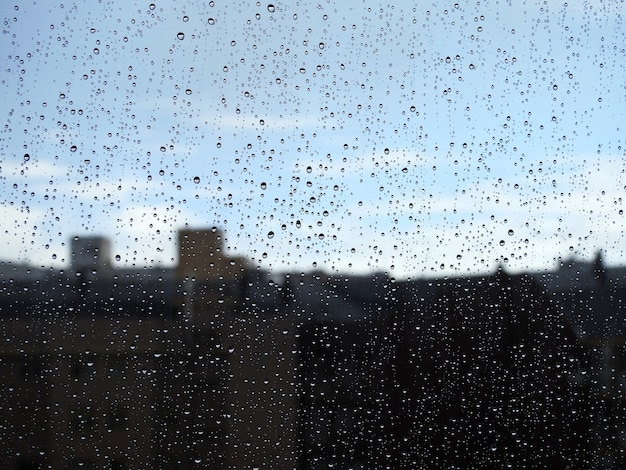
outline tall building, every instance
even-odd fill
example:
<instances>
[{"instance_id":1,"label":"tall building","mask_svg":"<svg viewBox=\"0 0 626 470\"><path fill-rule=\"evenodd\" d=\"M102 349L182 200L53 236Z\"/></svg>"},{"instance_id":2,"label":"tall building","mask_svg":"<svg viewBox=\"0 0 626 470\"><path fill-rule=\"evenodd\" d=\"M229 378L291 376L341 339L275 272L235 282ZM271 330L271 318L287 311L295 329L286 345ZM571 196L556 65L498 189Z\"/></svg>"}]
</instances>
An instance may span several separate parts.
<instances>
[{"instance_id":1,"label":"tall building","mask_svg":"<svg viewBox=\"0 0 626 470\"><path fill-rule=\"evenodd\" d=\"M74 236L71 242L71 267L74 271L108 269L111 265L111 244L109 239L101 236Z\"/></svg>"}]
</instances>

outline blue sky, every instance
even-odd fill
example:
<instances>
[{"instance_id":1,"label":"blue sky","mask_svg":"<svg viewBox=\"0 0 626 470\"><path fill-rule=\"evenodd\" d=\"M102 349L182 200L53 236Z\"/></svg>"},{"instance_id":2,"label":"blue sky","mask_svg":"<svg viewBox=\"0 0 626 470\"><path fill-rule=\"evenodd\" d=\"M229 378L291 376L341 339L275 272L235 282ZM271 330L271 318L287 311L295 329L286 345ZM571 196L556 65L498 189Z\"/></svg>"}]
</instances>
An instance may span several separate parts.
<instances>
[{"instance_id":1,"label":"blue sky","mask_svg":"<svg viewBox=\"0 0 626 470\"><path fill-rule=\"evenodd\" d=\"M71 236L97 234L111 237L118 265L168 265L176 262L175 232L183 226L224 228L230 252L249 257L264 270L295 270L316 268L345 272L385 271L397 277L488 272L500 263L515 271L552 268L559 255L589 257L601 247L609 264L624 264L623 235L625 84L623 69L625 50L622 2L487 2L409 7L399 3L352 2L238 3L216 2L159 2L131 5L124 2L3 5L2 92L4 125L0 131L2 204L0 258L46 266L67 264Z\"/></svg>"}]
</instances>

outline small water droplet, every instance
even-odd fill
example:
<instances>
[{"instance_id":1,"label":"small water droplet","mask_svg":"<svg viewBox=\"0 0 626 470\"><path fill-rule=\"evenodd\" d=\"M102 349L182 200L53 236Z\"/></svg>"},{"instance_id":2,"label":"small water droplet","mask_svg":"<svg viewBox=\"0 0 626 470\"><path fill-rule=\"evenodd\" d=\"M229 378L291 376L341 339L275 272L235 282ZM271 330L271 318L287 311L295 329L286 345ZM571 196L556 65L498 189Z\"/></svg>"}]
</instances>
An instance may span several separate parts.
<instances>
[{"instance_id":1,"label":"small water droplet","mask_svg":"<svg viewBox=\"0 0 626 470\"><path fill-rule=\"evenodd\" d=\"M76 145L72 145L70 148L71 153L72 152L76 152L77 151L77 147Z\"/></svg>"},{"instance_id":2,"label":"small water droplet","mask_svg":"<svg viewBox=\"0 0 626 470\"><path fill-rule=\"evenodd\" d=\"M215 23L215 19L213 18L209 18L208 20L208 24L210 25L214 25Z\"/></svg>"},{"instance_id":3,"label":"small water droplet","mask_svg":"<svg viewBox=\"0 0 626 470\"><path fill-rule=\"evenodd\" d=\"M264 182L263 181L260 185L261 189L264 190L267 188L267 184Z\"/></svg>"},{"instance_id":4,"label":"small water droplet","mask_svg":"<svg viewBox=\"0 0 626 470\"><path fill-rule=\"evenodd\" d=\"M271 239L274 237L274 233L275 232L272 231L268 232L267 236L270 240Z\"/></svg>"},{"instance_id":5,"label":"small water droplet","mask_svg":"<svg viewBox=\"0 0 626 470\"><path fill-rule=\"evenodd\" d=\"M270 13L276 12L275 11L275 6L272 4L268 4L267 9Z\"/></svg>"},{"instance_id":6,"label":"small water droplet","mask_svg":"<svg viewBox=\"0 0 626 470\"><path fill-rule=\"evenodd\" d=\"M25 153L23 158L26 162L30 160L30 155L27 153Z\"/></svg>"},{"instance_id":7,"label":"small water droplet","mask_svg":"<svg viewBox=\"0 0 626 470\"><path fill-rule=\"evenodd\" d=\"M177 37L179 40L183 40L185 36L183 32L179 32L177 35Z\"/></svg>"},{"instance_id":8,"label":"small water droplet","mask_svg":"<svg viewBox=\"0 0 626 470\"><path fill-rule=\"evenodd\" d=\"M121 257L118 253L115 257L116 262L117 261L120 261L121 259Z\"/></svg>"},{"instance_id":9,"label":"small water droplet","mask_svg":"<svg viewBox=\"0 0 626 470\"><path fill-rule=\"evenodd\" d=\"M199 176L195 176L193 179L193 181L195 184L199 184L200 182L200 178Z\"/></svg>"}]
</instances>

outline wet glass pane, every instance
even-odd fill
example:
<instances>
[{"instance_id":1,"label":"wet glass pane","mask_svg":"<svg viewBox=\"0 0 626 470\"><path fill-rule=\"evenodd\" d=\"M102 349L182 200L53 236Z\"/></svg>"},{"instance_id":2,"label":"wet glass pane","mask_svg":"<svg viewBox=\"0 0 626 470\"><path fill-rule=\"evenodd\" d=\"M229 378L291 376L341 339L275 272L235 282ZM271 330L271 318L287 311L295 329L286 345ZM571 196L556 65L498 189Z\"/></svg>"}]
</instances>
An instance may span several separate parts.
<instances>
[{"instance_id":1,"label":"wet glass pane","mask_svg":"<svg viewBox=\"0 0 626 470\"><path fill-rule=\"evenodd\" d=\"M2 5L0 172L0 332L1 413L0 458L7 468L621 468L626 465L626 345L623 199L626 187L623 128L625 110L623 4L617 1L428 3L326 2L16 2Z\"/></svg>"}]
</instances>

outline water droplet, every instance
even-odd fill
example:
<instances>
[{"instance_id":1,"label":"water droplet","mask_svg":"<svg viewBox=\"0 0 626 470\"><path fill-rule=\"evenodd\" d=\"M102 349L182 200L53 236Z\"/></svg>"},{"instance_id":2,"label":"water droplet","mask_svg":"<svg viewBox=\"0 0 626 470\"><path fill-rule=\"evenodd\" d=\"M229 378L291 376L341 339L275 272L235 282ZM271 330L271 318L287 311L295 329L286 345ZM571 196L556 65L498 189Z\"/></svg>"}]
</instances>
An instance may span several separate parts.
<instances>
[{"instance_id":1,"label":"water droplet","mask_svg":"<svg viewBox=\"0 0 626 470\"><path fill-rule=\"evenodd\" d=\"M183 20L184 22L188 22L189 18L186 14L184 17L183 15Z\"/></svg>"},{"instance_id":2,"label":"water droplet","mask_svg":"<svg viewBox=\"0 0 626 470\"><path fill-rule=\"evenodd\" d=\"M200 177L199 176L195 176L193 179L193 180L195 184L199 184L200 181Z\"/></svg>"},{"instance_id":3,"label":"water droplet","mask_svg":"<svg viewBox=\"0 0 626 470\"><path fill-rule=\"evenodd\" d=\"M208 20L208 24L210 25L214 25L215 23L215 19L213 18L209 18Z\"/></svg>"},{"instance_id":4,"label":"water droplet","mask_svg":"<svg viewBox=\"0 0 626 470\"><path fill-rule=\"evenodd\" d=\"M116 262L117 261L120 261L121 259L121 257L118 253L115 257Z\"/></svg>"},{"instance_id":5,"label":"water droplet","mask_svg":"<svg viewBox=\"0 0 626 470\"><path fill-rule=\"evenodd\" d=\"M271 231L269 233L268 231L267 237L270 239L274 237L274 233L275 232Z\"/></svg>"},{"instance_id":6,"label":"water droplet","mask_svg":"<svg viewBox=\"0 0 626 470\"><path fill-rule=\"evenodd\" d=\"M77 147L76 145L72 145L70 148L71 153L72 152L76 152L77 151Z\"/></svg>"},{"instance_id":7,"label":"water droplet","mask_svg":"<svg viewBox=\"0 0 626 470\"><path fill-rule=\"evenodd\" d=\"M157 6L153 3L149 5L149 9L152 10L154 10L156 7Z\"/></svg>"},{"instance_id":8,"label":"water droplet","mask_svg":"<svg viewBox=\"0 0 626 470\"><path fill-rule=\"evenodd\" d=\"M179 32L177 35L177 37L179 40L183 40L185 36L183 32Z\"/></svg>"},{"instance_id":9,"label":"water droplet","mask_svg":"<svg viewBox=\"0 0 626 470\"><path fill-rule=\"evenodd\" d=\"M275 11L275 6L272 4L268 4L267 9L270 13L276 12Z\"/></svg>"},{"instance_id":10,"label":"water droplet","mask_svg":"<svg viewBox=\"0 0 626 470\"><path fill-rule=\"evenodd\" d=\"M23 158L26 162L30 160L30 155L27 153L25 153Z\"/></svg>"},{"instance_id":11,"label":"water droplet","mask_svg":"<svg viewBox=\"0 0 626 470\"><path fill-rule=\"evenodd\" d=\"M318 46L320 48L318 49L323 49L325 48L325 44L322 42L320 42Z\"/></svg>"},{"instance_id":12,"label":"water droplet","mask_svg":"<svg viewBox=\"0 0 626 470\"><path fill-rule=\"evenodd\" d=\"M508 235L511 236L515 235L514 234L514 231L511 229L508 230Z\"/></svg>"},{"instance_id":13,"label":"water droplet","mask_svg":"<svg viewBox=\"0 0 626 470\"><path fill-rule=\"evenodd\" d=\"M503 246L505 245L505 241L504 240L500 240L499 244L501 245L499 246Z\"/></svg>"},{"instance_id":14,"label":"water droplet","mask_svg":"<svg viewBox=\"0 0 626 470\"><path fill-rule=\"evenodd\" d=\"M263 181L260 185L261 189L264 190L267 188L267 184L264 182Z\"/></svg>"}]
</instances>

